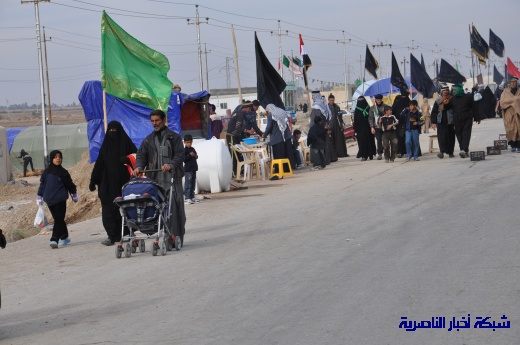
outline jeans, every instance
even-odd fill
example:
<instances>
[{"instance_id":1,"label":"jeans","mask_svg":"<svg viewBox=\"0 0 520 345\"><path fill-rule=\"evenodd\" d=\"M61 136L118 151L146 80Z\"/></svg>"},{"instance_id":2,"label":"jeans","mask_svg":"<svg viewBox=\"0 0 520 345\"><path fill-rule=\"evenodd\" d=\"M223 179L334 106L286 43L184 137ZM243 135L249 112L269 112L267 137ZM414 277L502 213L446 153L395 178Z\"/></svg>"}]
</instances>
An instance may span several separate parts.
<instances>
[{"instance_id":1,"label":"jeans","mask_svg":"<svg viewBox=\"0 0 520 345\"><path fill-rule=\"evenodd\" d=\"M185 172L184 193L185 200L186 199L194 199L194 193L196 181L196 173L195 171L193 172Z\"/></svg>"},{"instance_id":2,"label":"jeans","mask_svg":"<svg viewBox=\"0 0 520 345\"><path fill-rule=\"evenodd\" d=\"M300 152L299 150L293 148L293 155L295 160L296 166L298 166L302 165L302 161L301 157Z\"/></svg>"},{"instance_id":3,"label":"jeans","mask_svg":"<svg viewBox=\"0 0 520 345\"><path fill-rule=\"evenodd\" d=\"M411 159L412 155L414 159L418 159L419 149L419 131L415 129L411 130L406 130L405 135L405 141L407 158Z\"/></svg>"}]
</instances>

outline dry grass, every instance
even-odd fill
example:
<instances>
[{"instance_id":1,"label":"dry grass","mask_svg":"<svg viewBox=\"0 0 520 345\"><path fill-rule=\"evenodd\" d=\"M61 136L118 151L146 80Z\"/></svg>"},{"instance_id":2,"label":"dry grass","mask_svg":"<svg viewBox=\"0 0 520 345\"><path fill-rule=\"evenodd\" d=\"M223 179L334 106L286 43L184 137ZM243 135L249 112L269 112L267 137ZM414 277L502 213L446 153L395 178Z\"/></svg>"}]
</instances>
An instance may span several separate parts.
<instances>
[{"instance_id":1,"label":"dry grass","mask_svg":"<svg viewBox=\"0 0 520 345\"><path fill-rule=\"evenodd\" d=\"M8 241L14 241L34 235L40 231L33 226L34 217L37 211L37 207L35 202L39 181L38 177L23 179L17 179L15 184L0 185L0 228L3 229ZM71 175L74 182L77 186L80 199L78 203L74 203L69 199L67 206L67 210L66 223L71 224L96 217L101 214L101 206L96 192L89 192L88 186L93 165L88 162L88 153L84 153L81 162L69 169ZM46 213L49 220L52 221L50 213L46 208ZM21 183L22 180L28 183Z\"/></svg>"}]
</instances>

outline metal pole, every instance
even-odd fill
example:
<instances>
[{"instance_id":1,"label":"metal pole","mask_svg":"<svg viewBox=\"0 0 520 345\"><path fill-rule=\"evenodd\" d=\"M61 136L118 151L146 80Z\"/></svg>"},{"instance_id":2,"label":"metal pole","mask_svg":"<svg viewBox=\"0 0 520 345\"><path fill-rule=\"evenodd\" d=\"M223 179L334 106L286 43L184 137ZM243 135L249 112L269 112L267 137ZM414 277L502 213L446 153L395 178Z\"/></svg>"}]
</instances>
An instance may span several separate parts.
<instances>
[{"instance_id":1,"label":"metal pole","mask_svg":"<svg viewBox=\"0 0 520 345\"><path fill-rule=\"evenodd\" d=\"M278 20L278 33L279 53L279 66L280 72L282 79L284 79L282 61L282 50L281 35L282 37L281 30L281 22L282 21ZM282 93L282 101L285 105L285 90L283 90Z\"/></svg>"},{"instance_id":2,"label":"metal pole","mask_svg":"<svg viewBox=\"0 0 520 345\"><path fill-rule=\"evenodd\" d=\"M47 124L45 112L45 99L44 88L43 65L43 60L41 44L40 20L39 15L39 1L49 1L47 0L38 0L24 1L22 0L21 3L33 3L35 8L36 31L37 47L38 55L39 73L40 85L41 107L42 128L43 136L43 140L44 162L45 168L48 164L47 157L48 157L47 134Z\"/></svg>"},{"instance_id":3,"label":"metal pole","mask_svg":"<svg viewBox=\"0 0 520 345\"><path fill-rule=\"evenodd\" d=\"M226 86L229 90L230 87L231 89L230 70L229 60L232 58L226 57Z\"/></svg>"},{"instance_id":4,"label":"metal pole","mask_svg":"<svg viewBox=\"0 0 520 345\"><path fill-rule=\"evenodd\" d=\"M345 31L344 30L342 31L344 43L344 64L345 64L344 68L345 68L344 74L344 78L345 86L344 84L345 94L345 109L348 99L348 92L347 77L348 71L347 73L348 68L347 63L347 43L345 35Z\"/></svg>"},{"instance_id":5,"label":"metal pole","mask_svg":"<svg viewBox=\"0 0 520 345\"><path fill-rule=\"evenodd\" d=\"M208 44L204 43L205 62L206 74L206 81L207 91L210 92L209 82L209 78L208 61L208 56L207 58L208 53L207 49L207 45Z\"/></svg>"},{"instance_id":6,"label":"metal pole","mask_svg":"<svg viewBox=\"0 0 520 345\"><path fill-rule=\"evenodd\" d=\"M199 10L198 6L200 5L195 5L196 9L196 23L195 23L197 31L197 38L198 50L199 68L199 72L200 90L204 90L203 72L202 57L202 53L200 35L200 23Z\"/></svg>"},{"instance_id":7,"label":"metal pole","mask_svg":"<svg viewBox=\"0 0 520 345\"><path fill-rule=\"evenodd\" d=\"M52 109L50 93L50 85L48 69L47 51L46 47L46 43L47 41L45 31L45 27L43 27L43 35L44 51L44 55L45 59L44 60L46 76L47 95L48 109L48 118L49 124L53 125L52 124Z\"/></svg>"}]
</instances>

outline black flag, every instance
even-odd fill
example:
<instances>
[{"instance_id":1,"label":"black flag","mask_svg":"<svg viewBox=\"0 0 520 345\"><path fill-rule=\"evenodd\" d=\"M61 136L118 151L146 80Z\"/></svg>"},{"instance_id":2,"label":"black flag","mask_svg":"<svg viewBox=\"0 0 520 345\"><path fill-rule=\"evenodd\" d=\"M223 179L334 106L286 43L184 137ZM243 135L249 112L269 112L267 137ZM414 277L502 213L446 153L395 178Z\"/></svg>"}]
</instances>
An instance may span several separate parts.
<instances>
[{"instance_id":1,"label":"black flag","mask_svg":"<svg viewBox=\"0 0 520 345\"><path fill-rule=\"evenodd\" d=\"M391 84L400 89L401 92L404 92L408 90L408 86L405 81L399 70L398 64L394 55L392 51L392 61L391 80Z\"/></svg>"},{"instance_id":2,"label":"black flag","mask_svg":"<svg viewBox=\"0 0 520 345\"><path fill-rule=\"evenodd\" d=\"M255 31L255 49L256 61L257 83L257 96L259 101L264 108L271 103L278 107L285 109L283 102L280 95L286 87L286 83L269 61L262 49Z\"/></svg>"},{"instance_id":3,"label":"black flag","mask_svg":"<svg viewBox=\"0 0 520 345\"><path fill-rule=\"evenodd\" d=\"M446 82L456 84L461 84L465 82L466 78L462 75L452 66L446 61L443 59L441 59L440 70L437 79L442 82Z\"/></svg>"},{"instance_id":4,"label":"black flag","mask_svg":"<svg viewBox=\"0 0 520 345\"><path fill-rule=\"evenodd\" d=\"M425 72L426 70L426 66L424 60L422 52L421 54L421 65L424 70Z\"/></svg>"},{"instance_id":5,"label":"black flag","mask_svg":"<svg viewBox=\"0 0 520 345\"><path fill-rule=\"evenodd\" d=\"M496 65L494 65L493 80L497 85L500 85L504 79L504 76L500 73L496 67Z\"/></svg>"},{"instance_id":6,"label":"black flag","mask_svg":"<svg viewBox=\"0 0 520 345\"><path fill-rule=\"evenodd\" d=\"M504 44L502 40L490 29L489 36L489 48L493 50L496 55L500 57L503 57L504 53Z\"/></svg>"},{"instance_id":7,"label":"black flag","mask_svg":"<svg viewBox=\"0 0 520 345\"><path fill-rule=\"evenodd\" d=\"M433 82L429 76L426 71L416 58L411 53L410 55L411 82L411 83L419 93L420 92L425 98L431 98L433 95L435 87Z\"/></svg>"},{"instance_id":8,"label":"black flag","mask_svg":"<svg viewBox=\"0 0 520 345\"><path fill-rule=\"evenodd\" d=\"M487 43L478 32L474 26L472 25L471 29L470 38L471 48L473 52L476 56L478 60L481 64L485 64L485 60L488 58L489 48L488 44Z\"/></svg>"},{"instance_id":9,"label":"black flag","mask_svg":"<svg viewBox=\"0 0 520 345\"><path fill-rule=\"evenodd\" d=\"M377 61L369 50L368 45L366 45L365 67L365 69L376 79L378 78L376 72L379 67L379 65Z\"/></svg>"}]
</instances>

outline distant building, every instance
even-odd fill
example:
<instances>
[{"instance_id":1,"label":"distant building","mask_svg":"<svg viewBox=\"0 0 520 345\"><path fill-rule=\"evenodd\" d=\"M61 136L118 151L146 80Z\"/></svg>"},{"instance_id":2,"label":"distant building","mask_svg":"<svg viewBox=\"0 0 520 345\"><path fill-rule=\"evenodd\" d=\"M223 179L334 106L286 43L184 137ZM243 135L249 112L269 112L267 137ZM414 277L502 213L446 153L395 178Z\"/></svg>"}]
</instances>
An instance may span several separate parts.
<instances>
[{"instance_id":1,"label":"distant building","mask_svg":"<svg viewBox=\"0 0 520 345\"><path fill-rule=\"evenodd\" d=\"M226 116L227 110L230 110L229 113L233 111L239 104L239 97L237 88L226 88L224 89L211 89L211 96L209 102L216 106L216 114L222 116ZM257 99L257 91L256 87L241 87L242 95L242 99L250 101Z\"/></svg>"}]
</instances>

